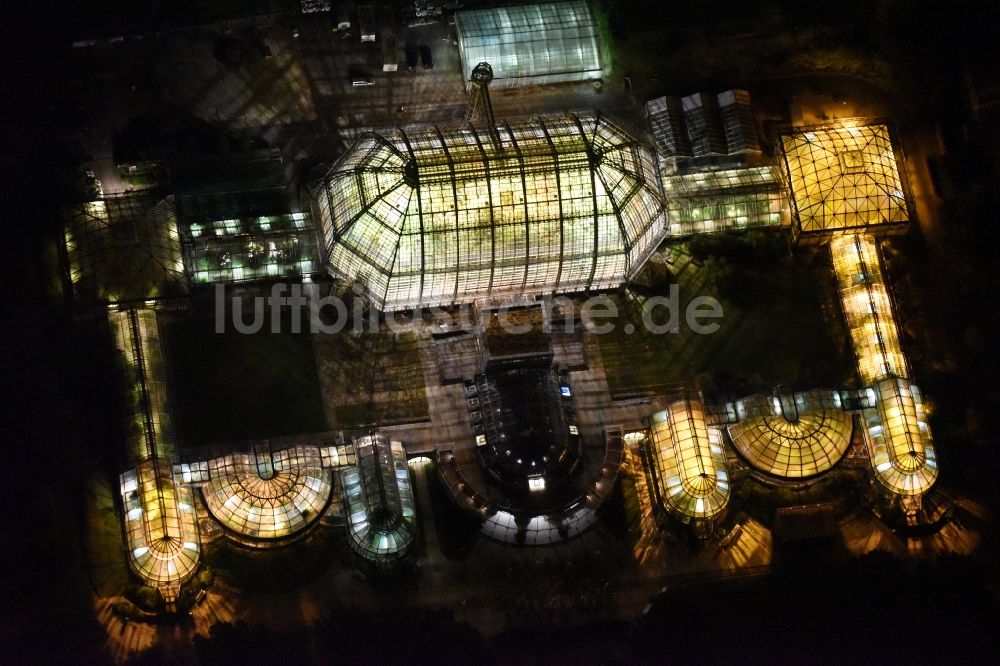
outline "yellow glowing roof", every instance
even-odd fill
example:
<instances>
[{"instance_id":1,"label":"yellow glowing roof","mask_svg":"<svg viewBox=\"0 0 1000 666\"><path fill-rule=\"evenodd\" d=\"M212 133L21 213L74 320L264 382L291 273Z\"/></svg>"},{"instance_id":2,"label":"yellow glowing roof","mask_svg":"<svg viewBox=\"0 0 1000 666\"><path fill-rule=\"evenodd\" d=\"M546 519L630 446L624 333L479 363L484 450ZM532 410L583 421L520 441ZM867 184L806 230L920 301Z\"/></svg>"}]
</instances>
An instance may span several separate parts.
<instances>
[{"instance_id":1,"label":"yellow glowing roof","mask_svg":"<svg viewBox=\"0 0 1000 666\"><path fill-rule=\"evenodd\" d=\"M295 459L281 469L275 464L264 466L258 458L248 453L236 453L209 463L212 470L212 480L202 487L205 504L212 516L224 526L238 534L256 539L278 539L292 535L306 528L322 514L330 497L331 488L328 471L321 468L318 457L313 461Z\"/></svg>"},{"instance_id":2,"label":"yellow glowing roof","mask_svg":"<svg viewBox=\"0 0 1000 666\"><path fill-rule=\"evenodd\" d=\"M935 482L938 472L935 450L918 389L903 378L889 377L876 382L876 409L865 410L866 434L876 478L891 491L904 495L919 495L927 491Z\"/></svg>"},{"instance_id":3,"label":"yellow glowing roof","mask_svg":"<svg viewBox=\"0 0 1000 666\"><path fill-rule=\"evenodd\" d=\"M165 378L166 371L159 339L156 311L148 308L130 309L108 311L108 318L114 337L116 347L124 357L126 377L131 389L132 425L127 431L129 456L138 461L159 458L169 461L173 451ZM148 405L148 413L140 408L144 403Z\"/></svg>"},{"instance_id":4,"label":"yellow glowing roof","mask_svg":"<svg viewBox=\"0 0 1000 666\"><path fill-rule=\"evenodd\" d=\"M736 448L753 467L766 473L786 478L800 478L812 476L829 470L842 458L850 444L853 427L851 415L841 409L836 393L828 391L812 391L798 394L791 398L795 404L792 414L784 414L776 398L758 395L740 402L748 415L737 424L729 427L728 431Z\"/></svg>"},{"instance_id":5,"label":"yellow glowing roof","mask_svg":"<svg viewBox=\"0 0 1000 666\"><path fill-rule=\"evenodd\" d=\"M158 587L169 601L176 596L180 585L194 573L198 564L200 548L196 516L189 488L175 483L170 466L173 449L170 436L164 364L159 339L156 312L150 309L127 309L108 313L117 348L123 355L131 391L131 409L128 433L129 454L137 466L121 476L121 492L130 565L134 572L148 584Z\"/></svg>"},{"instance_id":6,"label":"yellow glowing roof","mask_svg":"<svg viewBox=\"0 0 1000 666\"><path fill-rule=\"evenodd\" d=\"M883 124L861 125L848 122L844 125L797 129L794 133L782 137L783 156L792 196L793 210L802 233L858 229L877 225L906 223L909 219L906 200L888 129Z\"/></svg>"},{"instance_id":7,"label":"yellow glowing roof","mask_svg":"<svg viewBox=\"0 0 1000 666\"><path fill-rule=\"evenodd\" d=\"M667 510L683 520L709 518L721 512L729 501L729 478L719 430L706 427L704 409L700 400L692 398L672 402L667 409L654 415L651 420L650 436L653 456L656 467L656 481L660 497Z\"/></svg>"},{"instance_id":8,"label":"yellow glowing roof","mask_svg":"<svg viewBox=\"0 0 1000 666\"><path fill-rule=\"evenodd\" d=\"M328 502L331 492L329 472L321 468L317 449L303 447L300 455L294 455L284 462L266 463L252 454L240 453L229 455L209 463L212 478L202 489L207 509L222 525L240 535L261 540L278 539L290 536L304 529L320 517Z\"/></svg>"},{"instance_id":9,"label":"yellow glowing roof","mask_svg":"<svg viewBox=\"0 0 1000 666\"><path fill-rule=\"evenodd\" d=\"M193 575L198 565L200 546L196 522L196 516L189 488L175 484L168 470L162 469L152 460L138 464L137 468L124 473L121 478L121 493L125 515L124 519L130 565L134 572L149 585L159 587L168 601L181 584Z\"/></svg>"},{"instance_id":10,"label":"yellow glowing roof","mask_svg":"<svg viewBox=\"0 0 1000 666\"><path fill-rule=\"evenodd\" d=\"M889 375L907 376L907 365L900 346L893 306L884 282L875 238L865 235L852 235L832 239L831 250L845 316L848 323L857 359L859 375L864 383L869 384L879 378Z\"/></svg>"}]
</instances>

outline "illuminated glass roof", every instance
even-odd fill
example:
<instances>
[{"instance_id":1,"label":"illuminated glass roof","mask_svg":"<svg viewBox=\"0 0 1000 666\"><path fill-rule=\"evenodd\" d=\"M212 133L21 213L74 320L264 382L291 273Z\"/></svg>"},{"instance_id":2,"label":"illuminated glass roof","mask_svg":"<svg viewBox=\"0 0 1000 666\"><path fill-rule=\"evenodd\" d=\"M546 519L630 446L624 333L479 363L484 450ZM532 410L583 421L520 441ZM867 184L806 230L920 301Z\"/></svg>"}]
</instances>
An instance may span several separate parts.
<instances>
[{"instance_id":1,"label":"illuminated glass roof","mask_svg":"<svg viewBox=\"0 0 1000 666\"><path fill-rule=\"evenodd\" d=\"M360 556L379 566L391 566L404 556L414 544L416 538L415 507L405 453L401 442L388 440L383 435L377 434L356 439L357 467L344 468L342 475L348 518L349 544Z\"/></svg>"},{"instance_id":2,"label":"illuminated glass roof","mask_svg":"<svg viewBox=\"0 0 1000 666\"><path fill-rule=\"evenodd\" d=\"M78 204L64 210L64 241L67 252L69 275L76 296L84 300L105 300L112 303L142 300L185 293L186 283L173 199L154 194L138 193L112 196Z\"/></svg>"},{"instance_id":3,"label":"illuminated glass roof","mask_svg":"<svg viewBox=\"0 0 1000 666\"><path fill-rule=\"evenodd\" d=\"M493 86L502 87L584 80L601 77L597 27L585 0L457 11L455 21L464 76L468 79L474 67L481 62L489 62L494 72Z\"/></svg>"},{"instance_id":4,"label":"illuminated glass roof","mask_svg":"<svg viewBox=\"0 0 1000 666\"><path fill-rule=\"evenodd\" d=\"M867 235L852 235L833 239L831 245L834 267L840 290L841 299L856 355L859 375L865 384L870 384L877 379L888 375L907 376L907 364L901 349L893 308L883 277L876 239Z\"/></svg>"},{"instance_id":5,"label":"illuminated glass roof","mask_svg":"<svg viewBox=\"0 0 1000 666\"><path fill-rule=\"evenodd\" d=\"M813 476L831 469L844 455L850 444L853 427L851 414L841 409L839 396L836 392L816 390L782 397L755 396L740 401L739 408L744 415L738 424L729 426L728 431L737 450L757 470L782 478L801 478Z\"/></svg>"},{"instance_id":6,"label":"illuminated glass roof","mask_svg":"<svg viewBox=\"0 0 1000 666\"><path fill-rule=\"evenodd\" d=\"M662 180L666 203L669 235L676 236L744 229L765 226L777 226L785 223L787 200L775 168L767 166L692 173L681 175L664 176Z\"/></svg>"},{"instance_id":7,"label":"illuminated glass roof","mask_svg":"<svg viewBox=\"0 0 1000 666\"><path fill-rule=\"evenodd\" d=\"M865 434L876 478L893 493L910 496L921 495L933 485L938 473L932 438L917 388L906 379L907 363L900 346L893 305L884 281L877 241L869 235L860 234L832 239L831 248L842 301L857 359L859 376L865 384L874 385L875 409L864 409Z\"/></svg>"},{"instance_id":8,"label":"illuminated glass roof","mask_svg":"<svg viewBox=\"0 0 1000 666\"><path fill-rule=\"evenodd\" d=\"M186 269L194 282L238 281L308 274L318 270L316 239L309 214L299 212L251 217L205 220L182 225Z\"/></svg>"},{"instance_id":9,"label":"illuminated glass roof","mask_svg":"<svg viewBox=\"0 0 1000 666\"><path fill-rule=\"evenodd\" d=\"M903 495L919 495L927 491L937 479L938 470L935 450L918 389L903 378L889 377L875 383L876 409L864 410L867 439L871 453L871 461L877 479L892 492Z\"/></svg>"},{"instance_id":10,"label":"illuminated glass roof","mask_svg":"<svg viewBox=\"0 0 1000 666\"><path fill-rule=\"evenodd\" d=\"M136 469L125 472L120 479L122 500L125 514L125 527L130 567L147 584L159 588L168 602L179 590L179 586L193 575L198 565L200 549L196 515L190 489L174 482L167 466L160 466L154 461L139 463Z\"/></svg>"},{"instance_id":11,"label":"illuminated glass roof","mask_svg":"<svg viewBox=\"0 0 1000 666\"><path fill-rule=\"evenodd\" d=\"M680 98L665 96L649 100L644 107L655 139L655 145L669 173L680 167L704 167L745 164L748 152L759 152L760 148L749 93L744 90L731 89L715 95L697 93Z\"/></svg>"},{"instance_id":12,"label":"illuminated glass roof","mask_svg":"<svg viewBox=\"0 0 1000 666\"><path fill-rule=\"evenodd\" d=\"M171 460L174 452L170 426L165 380L165 368L159 340L156 312L150 309L129 309L108 311L108 318L117 349L123 358L130 399L126 432L129 457L136 466L120 476L120 489L124 513L124 524L131 569L146 583L158 587L168 602L177 596L180 585L194 573L198 564L200 549L196 514L189 488L176 483L171 473Z\"/></svg>"},{"instance_id":13,"label":"illuminated glass roof","mask_svg":"<svg viewBox=\"0 0 1000 666\"><path fill-rule=\"evenodd\" d=\"M909 221L906 197L887 126L881 124L861 125L848 120L844 125L807 128L798 128L791 134L782 137L783 156L792 196L793 209L800 233L860 229L877 225L900 224Z\"/></svg>"},{"instance_id":14,"label":"illuminated glass roof","mask_svg":"<svg viewBox=\"0 0 1000 666\"><path fill-rule=\"evenodd\" d=\"M261 540L281 539L299 533L319 518L325 509L331 494L329 471L322 469L319 451L316 447L302 447L288 451L282 451L272 459L270 453L237 453L209 462L211 480L202 487L206 508L224 526L239 535Z\"/></svg>"},{"instance_id":15,"label":"illuminated glass roof","mask_svg":"<svg viewBox=\"0 0 1000 666\"><path fill-rule=\"evenodd\" d=\"M130 417L126 430L127 454L130 460L137 462L156 459L170 462L174 453L173 436L167 399L166 368L160 342L156 311L148 308L129 308L108 311L108 319L117 351L121 356L130 393Z\"/></svg>"},{"instance_id":16,"label":"illuminated glass roof","mask_svg":"<svg viewBox=\"0 0 1000 666\"><path fill-rule=\"evenodd\" d=\"M498 126L502 151L492 147L488 135L470 127L451 130L428 129L385 136L364 133L314 190L328 264L337 275L363 283L375 304L386 310L524 295L615 288L639 270L664 233L664 213L651 151L603 117L564 115Z\"/></svg>"},{"instance_id":17,"label":"illuminated glass roof","mask_svg":"<svg viewBox=\"0 0 1000 666\"><path fill-rule=\"evenodd\" d=\"M654 465L655 491L658 499L671 514L685 522L694 519L706 519L718 515L728 503L730 492L728 471L719 429L706 427L704 407L699 399L689 398L672 402L667 409L652 416L650 426L650 444Z\"/></svg>"}]
</instances>

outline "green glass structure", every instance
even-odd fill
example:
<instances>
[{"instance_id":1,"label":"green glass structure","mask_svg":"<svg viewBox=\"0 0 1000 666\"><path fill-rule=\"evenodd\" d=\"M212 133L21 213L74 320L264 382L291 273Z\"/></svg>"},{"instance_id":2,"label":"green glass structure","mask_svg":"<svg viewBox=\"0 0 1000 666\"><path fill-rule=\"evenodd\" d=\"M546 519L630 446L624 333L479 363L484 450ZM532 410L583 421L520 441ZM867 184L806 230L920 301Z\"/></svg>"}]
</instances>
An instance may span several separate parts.
<instances>
[{"instance_id":1,"label":"green glass structure","mask_svg":"<svg viewBox=\"0 0 1000 666\"><path fill-rule=\"evenodd\" d=\"M457 11L455 21L464 78L468 79L474 67L481 62L489 62L494 72L493 88L502 88L594 79L601 78L601 68L597 25L585 0Z\"/></svg>"}]
</instances>

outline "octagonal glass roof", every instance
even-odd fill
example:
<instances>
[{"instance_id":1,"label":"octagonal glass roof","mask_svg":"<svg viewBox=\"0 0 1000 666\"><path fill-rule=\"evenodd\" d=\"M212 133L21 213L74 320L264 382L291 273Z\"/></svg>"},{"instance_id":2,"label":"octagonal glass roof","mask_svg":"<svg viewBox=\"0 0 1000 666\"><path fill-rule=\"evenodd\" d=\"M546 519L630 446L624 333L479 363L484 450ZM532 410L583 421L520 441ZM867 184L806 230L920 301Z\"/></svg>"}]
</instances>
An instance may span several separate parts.
<instances>
[{"instance_id":1,"label":"octagonal glass roof","mask_svg":"<svg viewBox=\"0 0 1000 666\"><path fill-rule=\"evenodd\" d=\"M385 310L541 294L616 288L639 269L664 233L664 209L651 150L603 117L563 115L498 126L499 146L492 146L488 133L473 128L400 130L391 136L364 133L314 189L328 267L338 276L363 284L374 304Z\"/></svg>"}]
</instances>

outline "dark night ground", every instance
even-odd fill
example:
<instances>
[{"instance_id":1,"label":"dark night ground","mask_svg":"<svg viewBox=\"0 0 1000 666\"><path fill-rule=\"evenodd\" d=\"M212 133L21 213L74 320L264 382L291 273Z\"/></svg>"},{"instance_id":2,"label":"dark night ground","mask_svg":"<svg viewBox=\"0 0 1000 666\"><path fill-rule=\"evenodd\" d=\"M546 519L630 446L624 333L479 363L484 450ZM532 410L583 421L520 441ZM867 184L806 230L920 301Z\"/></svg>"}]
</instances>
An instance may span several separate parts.
<instances>
[{"instance_id":1,"label":"dark night ground","mask_svg":"<svg viewBox=\"0 0 1000 666\"><path fill-rule=\"evenodd\" d=\"M608 619L576 627L549 627L512 631L487 639L443 614L386 612L379 617L360 617L349 611L339 611L311 631L281 634L248 624L216 625L211 640L197 639L195 651L203 662L265 663L276 656L293 661L315 660L333 663L416 663L417 655L432 655L436 663L592 664L729 663L844 663L845 658L862 663L942 663L942 659L962 659L964 663L987 663L983 658L997 648L995 633L989 630L1000 617L990 596L978 583L984 574L976 564L960 557L905 562L877 553L837 567L800 567L765 577L678 585L658 595L646 615L632 624ZM162 655L155 649L144 659L153 664Z\"/></svg>"},{"instance_id":2,"label":"dark night ground","mask_svg":"<svg viewBox=\"0 0 1000 666\"><path fill-rule=\"evenodd\" d=\"M68 153L63 138L77 129L63 45L72 40L55 19L73 7L41 2L22 30L12 12L5 14L7 61L2 72L4 110L22 119L0 133L0 181L10 198L4 259L14 276L4 319L16 342L8 348L7 401L15 413L5 421L6 466L4 533L0 645L6 658L23 662L43 661L104 662L102 630L92 618L88 584L79 561L79 525L75 525L84 469L115 469L114 457L104 447L108 433L106 399L114 395L100 369L107 367L79 337L68 312L46 287L52 279L38 259L58 234L58 176ZM916 361L918 378L940 408L932 417L942 453L944 479L997 505L997 490L989 455L995 443L997 355L990 344L1000 338L993 253L997 244L996 136L976 135L966 144L961 136L965 110L959 58L995 59L995 18L983 14L987 3L885 2L828 3L806 11L800 2L738 3L735 13L715 2L693 2L700 20L693 20L679 3L615 2L612 31L641 45L623 57L663 71L663 80L686 92L719 75L719 63L766 70L782 63L767 49L726 61L700 46L716 18L727 23L786 7L785 27L826 21L855 23L866 47L877 51L901 73L900 94L919 94L926 113L940 118L948 152L943 166L950 180L942 213L947 259L928 275L923 255L910 261L918 278L912 288L927 301L923 316L944 346L923 349L925 360L952 352L954 368L937 371L928 360ZM540 661L613 662L665 661L685 655L771 658L848 652L856 661L940 661L935 654L995 654L996 604L986 593L996 589L998 568L990 544L982 572L971 561L897 563L870 558L841 570L824 569L755 583L719 583L671 593L651 619L634 627L607 623L502 636L487 645L488 659L526 663L528 653ZM433 650L460 663L482 654L483 642L469 631L439 619L408 616L384 624L364 619L335 621L315 634L316 657L409 660ZM253 663L284 652L286 659L301 654L305 637L219 627L215 641L198 644L201 656ZM662 24L672 37L648 31L648 40L635 29ZM783 23L767 27L780 43ZM878 21L859 20L862 11L876 13ZM183 13L188 4L173 2L170 12ZM80 10L100 16L91 4ZM652 6L667 14L656 20Z\"/></svg>"},{"instance_id":3,"label":"dark night ground","mask_svg":"<svg viewBox=\"0 0 1000 666\"><path fill-rule=\"evenodd\" d=\"M170 391L179 442L194 445L243 441L249 439L327 431L321 399L311 338L308 333L292 333L287 314L278 333L271 333L269 313L262 330L254 335L240 334L228 320L225 334L215 334L215 319L179 317L167 325L163 336L173 387L184 387Z\"/></svg>"},{"instance_id":4,"label":"dark night ground","mask_svg":"<svg viewBox=\"0 0 1000 666\"><path fill-rule=\"evenodd\" d=\"M688 243L697 264L665 281L679 283L679 333L653 334L643 327L639 306L623 298L615 299L626 320L635 325L635 333L628 334L620 323L613 332L598 337L612 394L624 396L667 390L678 385L694 383L712 399L731 399L774 388L778 383L801 389L842 387L852 379L854 362L847 334L841 318L828 255L804 249L791 256L784 232L752 232L738 236L700 237ZM683 314L688 302L697 295L717 298L724 309L716 333L698 334L686 325ZM665 288L652 288L648 293L666 295ZM665 321L666 313L654 313L655 321Z\"/></svg>"}]
</instances>

